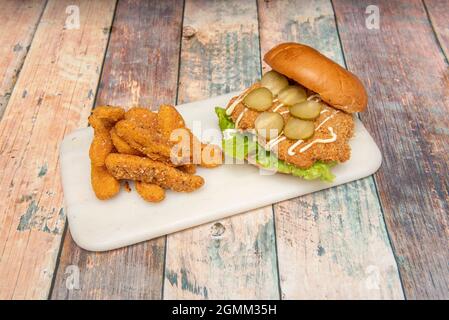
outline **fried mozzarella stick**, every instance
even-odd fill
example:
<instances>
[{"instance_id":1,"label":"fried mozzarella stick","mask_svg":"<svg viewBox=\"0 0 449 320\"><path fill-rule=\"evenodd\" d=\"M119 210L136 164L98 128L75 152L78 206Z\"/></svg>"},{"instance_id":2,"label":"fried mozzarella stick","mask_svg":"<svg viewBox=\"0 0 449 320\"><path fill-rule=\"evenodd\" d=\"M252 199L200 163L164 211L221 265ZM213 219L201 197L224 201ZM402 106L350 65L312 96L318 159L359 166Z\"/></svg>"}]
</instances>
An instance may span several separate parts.
<instances>
[{"instance_id":1,"label":"fried mozzarella stick","mask_svg":"<svg viewBox=\"0 0 449 320\"><path fill-rule=\"evenodd\" d=\"M125 115L125 113L124 109L120 107L110 106L96 106L93 111L93 115L97 118L108 122L112 125L117 122L123 119Z\"/></svg>"},{"instance_id":2,"label":"fried mozzarella stick","mask_svg":"<svg viewBox=\"0 0 449 320\"><path fill-rule=\"evenodd\" d=\"M91 181L92 187L97 198L101 200L106 200L111 198L117 194L120 190L120 182L111 175L107 170L105 166L98 167L98 166L91 165Z\"/></svg>"},{"instance_id":3,"label":"fried mozzarella stick","mask_svg":"<svg viewBox=\"0 0 449 320\"><path fill-rule=\"evenodd\" d=\"M190 145L191 161L196 163L205 168L212 168L222 164L223 158L221 149L215 145L201 143L195 135L187 128L181 115L175 107L170 105L161 105L157 114L157 122L162 136L169 141L177 143L179 142L180 137L176 140L171 140L177 135L173 133L182 133L179 131L175 132L174 130L185 129L186 131L184 137L189 137ZM198 152L201 154L195 155L194 153Z\"/></svg>"},{"instance_id":4,"label":"fried mozzarella stick","mask_svg":"<svg viewBox=\"0 0 449 320\"><path fill-rule=\"evenodd\" d=\"M125 113L125 120L128 120L136 122L141 127L149 129L154 128L157 126L157 113L153 112L150 110L146 108L142 107L134 107L130 109Z\"/></svg>"},{"instance_id":5,"label":"fried mozzarella stick","mask_svg":"<svg viewBox=\"0 0 449 320\"><path fill-rule=\"evenodd\" d=\"M112 128L110 132L111 137L113 145L119 153L135 155L142 156L143 154L139 151L133 148L125 141L117 135L115 128Z\"/></svg>"},{"instance_id":6,"label":"fried mozzarella stick","mask_svg":"<svg viewBox=\"0 0 449 320\"><path fill-rule=\"evenodd\" d=\"M141 197L146 201L151 202L158 202L162 201L165 197L165 190L159 186L155 184L151 184L139 181L136 181L135 184L136 190Z\"/></svg>"},{"instance_id":7,"label":"fried mozzarella stick","mask_svg":"<svg viewBox=\"0 0 449 320\"><path fill-rule=\"evenodd\" d=\"M130 146L146 154L150 157L150 155L155 154L168 158L170 157L170 146L162 141L157 136L157 131L149 129L140 127L136 122L128 120L122 120L117 123L115 127L115 131L119 137L126 141Z\"/></svg>"},{"instance_id":8,"label":"fried mozzarella stick","mask_svg":"<svg viewBox=\"0 0 449 320\"><path fill-rule=\"evenodd\" d=\"M95 194L99 200L104 200L109 199L115 196L120 190L120 183L107 170L105 166L105 159L113 151L113 144L110 133L110 129L118 118L123 117L124 113L123 109L116 107L98 107L88 119L94 130L94 136L90 147L89 154L91 162L91 184Z\"/></svg>"},{"instance_id":9,"label":"fried mozzarella stick","mask_svg":"<svg viewBox=\"0 0 449 320\"><path fill-rule=\"evenodd\" d=\"M202 177L185 173L175 168L163 163L157 162L147 158L130 155L111 153L106 159L106 166L109 172L117 179L127 179L140 181L152 184L156 184L165 189L170 189L179 192L190 192L199 188L204 184L204 180Z\"/></svg>"},{"instance_id":10,"label":"fried mozzarella stick","mask_svg":"<svg viewBox=\"0 0 449 320\"><path fill-rule=\"evenodd\" d=\"M140 127L136 122L128 120L122 120L117 123L115 127L115 131L117 135L129 144L133 148L144 154L152 160L158 161L177 166L190 163L189 155L184 157L171 154L172 145L163 139L156 130Z\"/></svg>"}]
</instances>

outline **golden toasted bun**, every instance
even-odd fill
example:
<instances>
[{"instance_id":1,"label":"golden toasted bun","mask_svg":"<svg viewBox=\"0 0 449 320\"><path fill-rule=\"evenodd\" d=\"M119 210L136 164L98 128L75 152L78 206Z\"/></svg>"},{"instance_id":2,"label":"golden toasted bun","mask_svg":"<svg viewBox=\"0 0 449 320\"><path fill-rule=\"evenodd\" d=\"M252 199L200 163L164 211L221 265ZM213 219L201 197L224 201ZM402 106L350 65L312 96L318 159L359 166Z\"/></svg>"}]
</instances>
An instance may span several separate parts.
<instances>
[{"instance_id":1,"label":"golden toasted bun","mask_svg":"<svg viewBox=\"0 0 449 320\"><path fill-rule=\"evenodd\" d=\"M367 95L364 86L356 76L320 53L316 50L308 46L296 43L282 43L273 48L265 54L264 61L276 71L294 80L305 87L319 94L322 100L334 107L348 113L360 112L366 110L367 100Z\"/></svg>"}]
</instances>

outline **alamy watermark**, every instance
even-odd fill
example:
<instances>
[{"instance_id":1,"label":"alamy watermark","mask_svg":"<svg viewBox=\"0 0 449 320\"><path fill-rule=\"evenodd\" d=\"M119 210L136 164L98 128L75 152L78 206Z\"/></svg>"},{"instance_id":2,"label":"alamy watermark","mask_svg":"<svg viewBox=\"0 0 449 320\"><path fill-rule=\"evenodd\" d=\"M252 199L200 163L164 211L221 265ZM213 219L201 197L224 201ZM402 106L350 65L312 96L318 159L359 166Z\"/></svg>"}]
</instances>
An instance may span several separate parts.
<instances>
[{"instance_id":1,"label":"alamy watermark","mask_svg":"<svg viewBox=\"0 0 449 320\"><path fill-rule=\"evenodd\" d=\"M195 164L209 165L218 164L243 164L248 162L259 167L259 171L261 175L272 175L276 173L279 161L276 155L278 151L278 143L274 143L278 134L277 130L270 129L269 137L275 137L268 141L263 138L265 135L259 131L258 134L252 130L225 129L223 132L217 129L211 128L202 130L201 121L194 121L192 125L192 131L185 128L176 129L172 131L169 140L173 145L170 151L170 159L173 164L178 165L190 163ZM207 141L213 143L202 143L199 141Z\"/></svg>"},{"instance_id":2,"label":"alamy watermark","mask_svg":"<svg viewBox=\"0 0 449 320\"><path fill-rule=\"evenodd\" d=\"M71 265L67 266L64 272L64 273L67 277L66 278L65 284L67 289L70 290L79 290L80 288L80 270L78 266L74 265Z\"/></svg>"},{"instance_id":3,"label":"alamy watermark","mask_svg":"<svg viewBox=\"0 0 449 320\"><path fill-rule=\"evenodd\" d=\"M67 6L65 11L68 15L65 22L65 29L71 30L74 29L80 29L80 10L79 6L75 5L71 5Z\"/></svg>"},{"instance_id":4,"label":"alamy watermark","mask_svg":"<svg viewBox=\"0 0 449 320\"><path fill-rule=\"evenodd\" d=\"M378 6L374 5L368 5L365 10L365 14L367 14L367 16L365 20L365 25L367 29L372 30L379 30L380 28L380 10Z\"/></svg>"}]
</instances>

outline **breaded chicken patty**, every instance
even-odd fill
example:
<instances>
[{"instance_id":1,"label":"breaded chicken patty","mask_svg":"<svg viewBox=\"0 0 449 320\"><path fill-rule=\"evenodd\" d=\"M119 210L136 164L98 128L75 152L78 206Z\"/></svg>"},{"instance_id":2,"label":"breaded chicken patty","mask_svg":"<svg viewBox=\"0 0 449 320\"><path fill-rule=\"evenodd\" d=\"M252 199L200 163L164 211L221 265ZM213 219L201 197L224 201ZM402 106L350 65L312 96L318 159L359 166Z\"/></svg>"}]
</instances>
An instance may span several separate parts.
<instances>
[{"instance_id":1,"label":"breaded chicken patty","mask_svg":"<svg viewBox=\"0 0 449 320\"><path fill-rule=\"evenodd\" d=\"M323 108L319 117L314 120L316 130L313 136L301 143L289 154L288 149L298 141L286 138L282 138L280 142L271 149L277 156L280 159L301 168L307 168L313 165L316 161L331 162L335 161L340 162L348 161L351 151L348 142L353 135L354 129L354 124L353 115L343 112L323 103ZM250 130L255 128L255 121L261 112L249 109L240 101L235 107L230 116L237 128L243 130ZM280 102L275 101L268 111L274 111L280 113L286 123L291 116L288 107L284 106L278 107ZM336 136L336 141L328 143L318 143L322 140L332 138L332 131ZM248 92L260 86L257 82L245 92ZM229 108L238 97L232 98L227 107Z\"/></svg>"}]
</instances>

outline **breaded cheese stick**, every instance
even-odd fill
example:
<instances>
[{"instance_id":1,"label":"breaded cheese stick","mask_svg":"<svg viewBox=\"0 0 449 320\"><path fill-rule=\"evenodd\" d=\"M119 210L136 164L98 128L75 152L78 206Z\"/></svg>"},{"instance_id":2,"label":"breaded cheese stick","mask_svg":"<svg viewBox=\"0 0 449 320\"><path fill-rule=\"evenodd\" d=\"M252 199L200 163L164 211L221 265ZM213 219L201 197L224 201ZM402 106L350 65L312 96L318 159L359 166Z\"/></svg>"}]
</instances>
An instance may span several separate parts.
<instances>
[{"instance_id":1,"label":"breaded cheese stick","mask_svg":"<svg viewBox=\"0 0 449 320\"><path fill-rule=\"evenodd\" d=\"M91 162L91 185L98 199L105 200L113 197L120 191L120 184L107 170L105 166L105 160L108 154L112 152L113 148L112 140L109 132L110 126L112 122L98 118L95 114L89 117L89 122L94 129L94 136L89 151L89 155Z\"/></svg>"},{"instance_id":2,"label":"breaded cheese stick","mask_svg":"<svg viewBox=\"0 0 449 320\"><path fill-rule=\"evenodd\" d=\"M99 119L107 121L113 124L119 121L120 120L124 119L125 114L125 110L123 108L114 106L96 106L93 111L93 115Z\"/></svg>"},{"instance_id":3,"label":"breaded cheese stick","mask_svg":"<svg viewBox=\"0 0 449 320\"><path fill-rule=\"evenodd\" d=\"M171 149L169 145L160 139L154 129L152 130L140 127L134 122L129 120L122 120L117 123L115 127L117 135L127 142L129 144L134 147L133 145L137 144L143 147L145 147L147 152L155 153L169 158Z\"/></svg>"},{"instance_id":4,"label":"breaded cheese stick","mask_svg":"<svg viewBox=\"0 0 449 320\"><path fill-rule=\"evenodd\" d=\"M170 140L170 135L172 134L173 130L185 127L185 123L181 115L174 106L168 105L161 105L157 114L157 123L160 131L162 135L166 140Z\"/></svg>"},{"instance_id":5,"label":"breaded cheese stick","mask_svg":"<svg viewBox=\"0 0 449 320\"><path fill-rule=\"evenodd\" d=\"M162 201L165 197L165 190L159 186L155 184L151 184L139 181L136 181L135 184L136 190L141 197L146 201L151 202L158 202Z\"/></svg>"},{"instance_id":6,"label":"breaded cheese stick","mask_svg":"<svg viewBox=\"0 0 449 320\"><path fill-rule=\"evenodd\" d=\"M95 131L94 135L89 151L89 156L91 160L91 164L94 166L99 166L99 167L103 166L106 158L108 154L112 152L113 148L112 140L108 131L101 131L99 132Z\"/></svg>"},{"instance_id":7,"label":"breaded cheese stick","mask_svg":"<svg viewBox=\"0 0 449 320\"><path fill-rule=\"evenodd\" d=\"M190 192L199 188L204 184L204 180L202 177L185 173L173 167L147 158L130 155L111 153L106 159L106 166L110 173L117 179L127 179L140 181L152 184L156 184L165 189L170 189L179 192Z\"/></svg>"},{"instance_id":8,"label":"breaded cheese stick","mask_svg":"<svg viewBox=\"0 0 449 320\"><path fill-rule=\"evenodd\" d=\"M120 188L120 182L113 177L107 170L105 166L97 166L91 165L91 184L95 194L98 199L102 200L106 200L111 198L115 196L119 192Z\"/></svg>"},{"instance_id":9,"label":"breaded cheese stick","mask_svg":"<svg viewBox=\"0 0 449 320\"><path fill-rule=\"evenodd\" d=\"M125 113L125 120L128 120L136 122L141 127L149 129L153 128L157 126L157 113L153 112L150 110L146 108L142 107L134 107L130 109Z\"/></svg>"},{"instance_id":10,"label":"breaded cheese stick","mask_svg":"<svg viewBox=\"0 0 449 320\"><path fill-rule=\"evenodd\" d=\"M188 164L176 167L179 170L186 173L191 174L195 174L196 172L196 165L194 164Z\"/></svg>"},{"instance_id":11,"label":"breaded cheese stick","mask_svg":"<svg viewBox=\"0 0 449 320\"><path fill-rule=\"evenodd\" d=\"M112 128L110 132L111 137L113 145L119 153L135 155L142 156L143 154L139 151L133 148L125 141L117 135L115 128Z\"/></svg>"},{"instance_id":12,"label":"breaded cheese stick","mask_svg":"<svg viewBox=\"0 0 449 320\"><path fill-rule=\"evenodd\" d=\"M95 166L104 166L104 161L107 155L113 150L113 146L109 130L110 123L97 117L96 115L91 115L88 120L94 130L94 136L90 147L89 154L91 160L91 164Z\"/></svg>"}]
</instances>

